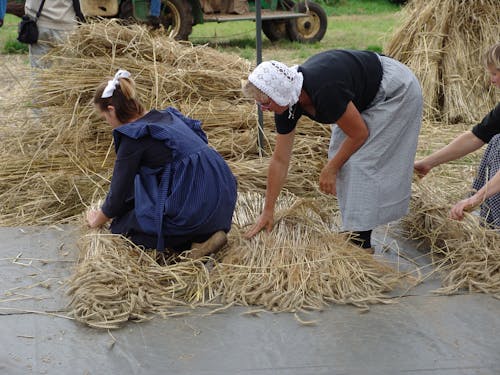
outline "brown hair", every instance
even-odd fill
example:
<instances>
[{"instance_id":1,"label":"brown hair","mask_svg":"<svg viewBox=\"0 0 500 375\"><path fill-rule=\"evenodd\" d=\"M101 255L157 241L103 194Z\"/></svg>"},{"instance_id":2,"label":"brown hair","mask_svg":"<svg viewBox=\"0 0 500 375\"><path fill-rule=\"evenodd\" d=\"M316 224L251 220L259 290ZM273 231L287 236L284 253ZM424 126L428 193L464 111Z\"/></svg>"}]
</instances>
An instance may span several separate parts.
<instances>
[{"instance_id":1,"label":"brown hair","mask_svg":"<svg viewBox=\"0 0 500 375\"><path fill-rule=\"evenodd\" d=\"M130 78L119 78L119 83L114 91L112 96L108 98L102 98L103 92L107 84L107 81L101 84L96 90L94 97L94 104L102 111L107 111L107 107L110 105L114 107L117 119L122 123L126 123L129 122L136 117L142 115L144 112L144 107L136 97L135 82Z\"/></svg>"},{"instance_id":2,"label":"brown hair","mask_svg":"<svg viewBox=\"0 0 500 375\"><path fill-rule=\"evenodd\" d=\"M498 42L491 47L489 48L484 57L484 61L486 66L488 67L492 66L496 68L496 69L500 69L500 42Z\"/></svg>"}]
</instances>

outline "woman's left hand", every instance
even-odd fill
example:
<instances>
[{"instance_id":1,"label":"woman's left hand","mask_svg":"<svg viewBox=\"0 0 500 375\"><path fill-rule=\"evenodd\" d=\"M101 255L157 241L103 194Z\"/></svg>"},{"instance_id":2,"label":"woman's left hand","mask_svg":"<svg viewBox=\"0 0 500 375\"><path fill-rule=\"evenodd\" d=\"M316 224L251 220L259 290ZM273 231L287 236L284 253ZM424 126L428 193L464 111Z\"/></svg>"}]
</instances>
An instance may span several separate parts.
<instances>
[{"instance_id":1,"label":"woman's left hand","mask_svg":"<svg viewBox=\"0 0 500 375\"><path fill-rule=\"evenodd\" d=\"M89 211L88 211L86 219L87 219L87 224L88 224L90 228L96 228L101 226L107 222L110 219L106 217L102 211L103 210L91 210Z\"/></svg>"},{"instance_id":2,"label":"woman's left hand","mask_svg":"<svg viewBox=\"0 0 500 375\"><path fill-rule=\"evenodd\" d=\"M323 168L320 175L319 184L321 191L327 194L336 195L336 179L337 171L330 167L327 163Z\"/></svg>"}]
</instances>

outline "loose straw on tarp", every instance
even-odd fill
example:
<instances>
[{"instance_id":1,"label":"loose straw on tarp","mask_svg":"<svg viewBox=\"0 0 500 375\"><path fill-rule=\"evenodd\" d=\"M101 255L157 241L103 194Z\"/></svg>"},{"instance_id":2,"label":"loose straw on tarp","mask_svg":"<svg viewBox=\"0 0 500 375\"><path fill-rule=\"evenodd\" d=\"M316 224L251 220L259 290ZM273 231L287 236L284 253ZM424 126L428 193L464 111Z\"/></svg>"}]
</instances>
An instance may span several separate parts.
<instances>
[{"instance_id":1,"label":"loose straw on tarp","mask_svg":"<svg viewBox=\"0 0 500 375\"><path fill-rule=\"evenodd\" d=\"M299 312L305 310L319 310L332 303L349 304L365 308L371 304L392 302L387 293L409 279L374 259L371 255L349 243L347 236L331 231L337 214L335 203L324 199L299 199L289 194L278 201L277 224L272 234L260 233L250 241L242 239L242 234L263 204L263 195L255 193L240 194L227 247L213 259L192 261L181 256L161 257L155 252L145 252L121 236L111 235L105 230L85 230L80 242L81 256L70 282L68 292L71 296L70 313L75 319L96 328L116 328L128 320L142 321L155 315L170 317L193 312L193 308L205 306L217 313L233 305L251 306L277 312Z\"/></svg>"}]
</instances>

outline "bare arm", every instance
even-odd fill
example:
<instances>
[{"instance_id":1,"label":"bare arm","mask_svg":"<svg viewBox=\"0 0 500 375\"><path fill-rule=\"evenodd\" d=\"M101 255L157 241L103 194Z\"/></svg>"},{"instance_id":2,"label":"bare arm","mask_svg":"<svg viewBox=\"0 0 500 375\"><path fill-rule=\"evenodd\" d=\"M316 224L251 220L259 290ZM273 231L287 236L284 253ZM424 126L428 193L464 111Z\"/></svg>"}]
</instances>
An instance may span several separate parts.
<instances>
[{"instance_id":1,"label":"bare arm","mask_svg":"<svg viewBox=\"0 0 500 375\"><path fill-rule=\"evenodd\" d=\"M463 219L464 215L464 211L470 210L479 205L486 199L500 192L500 171L498 171L492 179L488 181L485 185L472 196L459 202L453 206L450 212L450 216L452 219L459 220Z\"/></svg>"},{"instance_id":2,"label":"bare arm","mask_svg":"<svg viewBox=\"0 0 500 375\"><path fill-rule=\"evenodd\" d=\"M278 134L276 137L276 144L270 163L268 170L266 193L265 203L263 211L256 223L245 233L245 237L249 238L252 237L260 231L265 228L268 232L271 231L273 225L275 204L287 176L293 145L295 130L286 135Z\"/></svg>"},{"instance_id":3,"label":"bare arm","mask_svg":"<svg viewBox=\"0 0 500 375\"><path fill-rule=\"evenodd\" d=\"M423 177L433 168L441 164L458 159L468 154L477 150L483 146L484 142L473 134L471 131L467 131L456 138L450 143L444 147L421 160L415 161L414 168L419 177Z\"/></svg>"},{"instance_id":4,"label":"bare arm","mask_svg":"<svg viewBox=\"0 0 500 375\"><path fill-rule=\"evenodd\" d=\"M336 176L338 172L345 163L365 142L369 135L369 131L364 121L359 112L353 103L349 102L345 112L337 122L337 124L347 136L340 146L336 154L328 162L323 169L320 176L320 188L323 192L336 195Z\"/></svg>"}]
</instances>

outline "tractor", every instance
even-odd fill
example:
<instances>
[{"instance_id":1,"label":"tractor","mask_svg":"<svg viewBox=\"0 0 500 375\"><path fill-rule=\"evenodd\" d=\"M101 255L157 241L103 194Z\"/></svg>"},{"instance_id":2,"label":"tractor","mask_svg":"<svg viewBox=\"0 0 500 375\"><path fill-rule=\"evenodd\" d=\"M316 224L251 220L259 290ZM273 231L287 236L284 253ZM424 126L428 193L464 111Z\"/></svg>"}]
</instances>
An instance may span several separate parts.
<instances>
[{"instance_id":1,"label":"tractor","mask_svg":"<svg viewBox=\"0 0 500 375\"><path fill-rule=\"evenodd\" d=\"M207 22L220 22L250 20L255 20L256 16L255 7L255 0L162 0L160 21L167 33L172 37L178 40L187 40L192 31L192 26ZM295 3L293 0L261 0L262 29L267 38L273 42L284 39L306 43L319 42L325 34L327 27L327 15L321 6L316 3L309 1ZM87 17L103 17L127 19L137 22L146 22L149 14L149 0L80 0L82 12ZM8 8L13 9L19 0L8 1Z\"/></svg>"}]
</instances>

